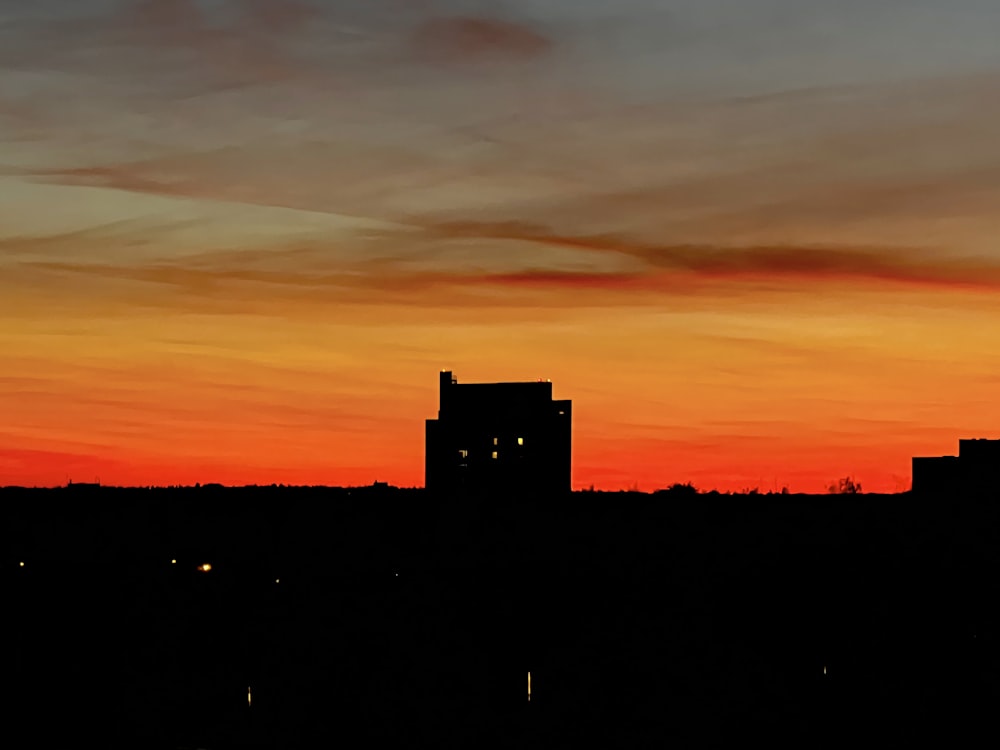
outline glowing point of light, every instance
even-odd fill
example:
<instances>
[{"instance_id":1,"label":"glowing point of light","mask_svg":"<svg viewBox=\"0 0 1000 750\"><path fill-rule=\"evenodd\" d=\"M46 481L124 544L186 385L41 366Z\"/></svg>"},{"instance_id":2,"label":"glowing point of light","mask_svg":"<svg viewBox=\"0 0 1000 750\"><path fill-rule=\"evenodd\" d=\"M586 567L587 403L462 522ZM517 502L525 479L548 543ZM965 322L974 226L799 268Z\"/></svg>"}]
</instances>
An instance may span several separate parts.
<instances>
[{"instance_id":1,"label":"glowing point of light","mask_svg":"<svg viewBox=\"0 0 1000 750\"><path fill-rule=\"evenodd\" d=\"M519 446L523 446L524 445L524 441L523 437L518 437L517 439L517 443Z\"/></svg>"},{"instance_id":2,"label":"glowing point of light","mask_svg":"<svg viewBox=\"0 0 1000 750\"><path fill-rule=\"evenodd\" d=\"M529 670L527 674L528 678L528 685L527 696L528 702L530 702L531 696L531 677L530 672Z\"/></svg>"},{"instance_id":3,"label":"glowing point of light","mask_svg":"<svg viewBox=\"0 0 1000 750\"><path fill-rule=\"evenodd\" d=\"M171 564L176 564L177 562L177 560L175 559L171 559Z\"/></svg>"},{"instance_id":4,"label":"glowing point of light","mask_svg":"<svg viewBox=\"0 0 1000 750\"><path fill-rule=\"evenodd\" d=\"M24 567L25 565L26 564L22 561L20 562L19 563L19 567Z\"/></svg>"},{"instance_id":5,"label":"glowing point of light","mask_svg":"<svg viewBox=\"0 0 1000 750\"><path fill-rule=\"evenodd\" d=\"M823 668L823 674L826 675L827 673L827 668L825 665Z\"/></svg>"},{"instance_id":6,"label":"glowing point of light","mask_svg":"<svg viewBox=\"0 0 1000 750\"><path fill-rule=\"evenodd\" d=\"M205 563L200 566L197 569L202 572L208 572L212 570L212 565L208 563Z\"/></svg>"},{"instance_id":7,"label":"glowing point of light","mask_svg":"<svg viewBox=\"0 0 1000 750\"><path fill-rule=\"evenodd\" d=\"M250 706L252 701L251 690L250 686L248 686L247 696L247 700L248 706Z\"/></svg>"},{"instance_id":8,"label":"glowing point of light","mask_svg":"<svg viewBox=\"0 0 1000 750\"><path fill-rule=\"evenodd\" d=\"M276 585L278 583L280 583L280 578L276 578L275 581Z\"/></svg>"}]
</instances>

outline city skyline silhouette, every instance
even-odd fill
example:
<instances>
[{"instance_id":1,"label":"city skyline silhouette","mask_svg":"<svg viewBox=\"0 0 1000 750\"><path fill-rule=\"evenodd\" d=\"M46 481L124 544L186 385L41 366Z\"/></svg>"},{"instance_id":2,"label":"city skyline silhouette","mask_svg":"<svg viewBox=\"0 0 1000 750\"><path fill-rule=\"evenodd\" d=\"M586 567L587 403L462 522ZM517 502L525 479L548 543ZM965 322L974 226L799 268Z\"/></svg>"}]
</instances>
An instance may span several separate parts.
<instances>
[{"instance_id":1,"label":"city skyline silhouette","mask_svg":"<svg viewBox=\"0 0 1000 750\"><path fill-rule=\"evenodd\" d=\"M520 488L542 493L573 492L572 421L572 400L552 400L552 380L474 383L460 383L451 370L441 370L438 379L438 417L425 420L423 488L434 494L478 494L489 491L503 494ZM1000 465L1000 440L979 437L959 439L959 456L913 456L911 483L899 492L941 493L953 490L988 492L995 488L995 467ZM823 489L830 494L861 494L863 485L852 473L835 478ZM736 494L807 494L777 483L768 488L760 483L737 490ZM717 487L698 487L679 478L649 490L654 493L674 489L703 493L720 492ZM103 487L99 477L84 483L67 476L66 489L93 491ZM225 488L224 483L197 481L190 485L164 485L140 484L133 487L161 487ZM339 487L335 485L290 485L264 482L263 487ZM397 486L376 478L370 486ZM617 490L640 491L634 486ZM581 490L595 491L593 486Z\"/></svg>"},{"instance_id":2,"label":"city skyline silhouette","mask_svg":"<svg viewBox=\"0 0 1000 750\"><path fill-rule=\"evenodd\" d=\"M450 370L439 371L438 417L425 420L424 453L424 489L431 493L445 495L480 494L488 491L500 494L521 490L543 493L572 492L572 400L552 400L552 380L474 383L460 383ZM951 490L989 492L997 487L996 467L1000 465L1000 440L979 437L959 439L959 456L913 456L911 481L906 488L896 488L898 492L942 493ZM834 479L823 489L830 494L861 494L864 485L851 473ZM705 493L719 493L718 487L696 487L692 482L676 479L646 491L655 493L673 489ZM776 480L770 489L760 483L735 491L739 494L822 494L797 492ZM82 482L67 476L66 489L94 491L103 487L99 477ZM140 484L133 487L161 487L225 488L224 483L197 481L190 485L164 485ZM243 487L339 487L334 485L267 483ZM377 478L370 484L375 487L396 486ZM617 489L640 492L635 486ZM580 490L595 491L594 486Z\"/></svg>"}]
</instances>

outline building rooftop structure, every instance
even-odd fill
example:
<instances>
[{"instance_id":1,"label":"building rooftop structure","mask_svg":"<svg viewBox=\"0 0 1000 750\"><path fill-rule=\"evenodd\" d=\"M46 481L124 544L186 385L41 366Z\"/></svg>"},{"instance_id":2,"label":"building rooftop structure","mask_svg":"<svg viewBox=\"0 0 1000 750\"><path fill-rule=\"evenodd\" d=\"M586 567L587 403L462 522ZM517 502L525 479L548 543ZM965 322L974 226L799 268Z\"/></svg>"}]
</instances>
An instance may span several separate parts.
<instances>
[{"instance_id":1,"label":"building rooftop structure","mask_svg":"<svg viewBox=\"0 0 1000 750\"><path fill-rule=\"evenodd\" d=\"M483 383L459 383L450 371L441 371L439 379L439 409L437 418L426 420L425 487L433 492L475 494L518 491L558 493L571 491L571 445L572 401L553 400L551 381Z\"/></svg>"},{"instance_id":2,"label":"building rooftop structure","mask_svg":"<svg viewBox=\"0 0 1000 750\"><path fill-rule=\"evenodd\" d=\"M919 493L928 493L956 492L981 494L1000 492L1000 440L986 439L960 439L958 456L916 457L912 458L912 491Z\"/></svg>"}]
</instances>

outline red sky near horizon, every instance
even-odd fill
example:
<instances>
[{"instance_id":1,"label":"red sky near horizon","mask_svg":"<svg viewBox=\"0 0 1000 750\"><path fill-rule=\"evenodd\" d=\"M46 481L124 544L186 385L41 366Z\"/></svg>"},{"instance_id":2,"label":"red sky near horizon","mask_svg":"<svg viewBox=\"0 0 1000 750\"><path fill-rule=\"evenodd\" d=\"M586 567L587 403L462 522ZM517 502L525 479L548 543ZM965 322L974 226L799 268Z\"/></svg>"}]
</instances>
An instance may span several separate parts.
<instances>
[{"instance_id":1,"label":"red sky near horizon","mask_svg":"<svg viewBox=\"0 0 1000 750\"><path fill-rule=\"evenodd\" d=\"M98 478L105 484L423 484L423 420L437 414L437 372L450 368L461 382L552 379L555 397L574 401L574 487L653 489L689 480L700 488L817 491L850 474L871 492L908 489L911 456L955 453L962 437L1000 437L1000 142L993 131L1000 111L1000 10L972 0L829 4L814 0L624 0L438 1L52 0L0 2L0 485L55 485Z\"/></svg>"}]
</instances>

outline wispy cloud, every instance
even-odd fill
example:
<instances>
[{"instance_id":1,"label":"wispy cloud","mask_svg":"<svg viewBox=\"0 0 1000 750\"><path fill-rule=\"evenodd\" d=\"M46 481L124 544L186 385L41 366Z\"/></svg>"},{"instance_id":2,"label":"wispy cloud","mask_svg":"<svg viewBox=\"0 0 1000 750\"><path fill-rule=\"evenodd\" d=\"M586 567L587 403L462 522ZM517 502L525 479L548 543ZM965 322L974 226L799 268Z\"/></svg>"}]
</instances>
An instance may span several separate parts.
<instances>
[{"instance_id":1,"label":"wispy cloud","mask_svg":"<svg viewBox=\"0 0 1000 750\"><path fill-rule=\"evenodd\" d=\"M613 237L560 236L521 226L476 226L437 228L437 238L502 239L610 255L623 255L635 261L631 268L590 263L558 270L533 265L530 260L486 269L473 256L449 269L438 265L415 270L404 256L368 258L356 253L344 254L313 244L275 250L237 251L138 264L46 261L38 260L21 264L38 271L150 283L189 293L239 297L246 294L247 285L257 285L276 301L309 291L336 290L344 299L388 301L386 294L429 294L428 303L441 305L433 290L451 288L468 291L486 286L511 291L647 292L680 295L712 294L712 283L771 282L792 289L817 284L858 281L947 288L1000 289L1000 264L981 259L943 260L938 256L903 250L818 247L772 247L648 246ZM447 298L450 304L461 307L471 301L462 295ZM538 304L537 299L511 299L496 304ZM557 304L572 303L564 297Z\"/></svg>"},{"instance_id":2,"label":"wispy cloud","mask_svg":"<svg viewBox=\"0 0 1000 750\"><path fill-rule=\"evenodd\" d=\"M908 283L994 287L1000 283L1000 258L952 258L926 249L772 245L720 246L686 244L666 245L647 243L625 235L596 235L557 233L542 225L520 222L469 222L424 223L418 231L440 240L500 240L626 256L642 264L641 273L614 274L610 277L628 284L638 277L667 279L670 273L717 279L759 278L802 280L867 279ZM583 274L547 274L543 271L534 271L525 277L511 276L525 280L578 281Z\"/></svg>"},{"instance_id":3,"label":"wispy cloud","mask_svg":"<svg viewBox=\"0 0 1000 750\"><path fill-rule=\"evenodd\" d=\"M420 59L431 63L454 65L472 65L477 63L533 60L543 56L551 50L554 42L538 29L521 22L481 16L434 17L418 25L411 38L414 54Z\"/></svg>"},{"instance_id":4,"label":"wispy cloud","mask_svg":"<svg viewBox=\"0 0 1000 750\"><path fill-rule=\"evenodd\" d=\"M565 102L544 114L532 103L469 93L469 100L488 108L482 115L454 109L454 122L437 113L419 117L386 97L376 108L329 108L330 130L304 137L239 130L247 120L226 109L181 109L193 117L224 117L244 140L219 148L162 149L152 158L103 160L88 151L89 163L20 170L25 178L151 194L361 215L393 222L422 214L500 222L525 222L572 228L574 234L626 233L649 245L670 238L670 244L746 245L931 246L956 254L989 252L988 236L997 226L992 206L1000 197L1000 155L988 125L997 78L986 74L895 86L825 88L766 97L607 109L607 102ZM520 116L504 117L505 107L529 107ZM934 101L934 105L913 110L917 101Z\"/></svg>"}]
</instances>

